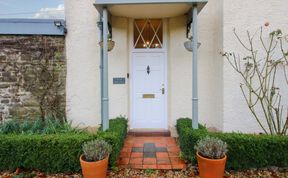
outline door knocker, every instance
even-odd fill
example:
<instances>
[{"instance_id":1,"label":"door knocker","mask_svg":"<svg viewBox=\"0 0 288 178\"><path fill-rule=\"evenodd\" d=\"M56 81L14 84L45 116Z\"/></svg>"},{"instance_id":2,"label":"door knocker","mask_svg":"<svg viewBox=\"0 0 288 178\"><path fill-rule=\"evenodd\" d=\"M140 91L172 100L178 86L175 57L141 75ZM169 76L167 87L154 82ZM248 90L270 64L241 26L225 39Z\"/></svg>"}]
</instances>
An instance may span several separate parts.
<instances>
[{"instance_id":1,"label":"door knocker","mask_svg":"<svg viewBox=\"0 0 288 178\"><path fill-rule=\"evenodd\" d=\"M148 65L146 69L147 69L147 73L149 76L150 72L150 66Z\"/></svg>"}]
</instances>

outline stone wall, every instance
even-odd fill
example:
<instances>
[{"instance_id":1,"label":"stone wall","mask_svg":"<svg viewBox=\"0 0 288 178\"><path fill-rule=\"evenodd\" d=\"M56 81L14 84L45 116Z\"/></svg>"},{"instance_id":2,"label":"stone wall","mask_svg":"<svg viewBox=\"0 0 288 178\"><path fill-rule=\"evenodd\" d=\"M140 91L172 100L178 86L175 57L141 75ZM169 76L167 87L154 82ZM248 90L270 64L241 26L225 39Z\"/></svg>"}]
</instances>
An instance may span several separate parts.
<instances>
[{"instance_id":1,"label":"stone wall","mask_svg":"<svg viewBox=\"0 0 288 178\"><path fill-rule=\"evenodd\" d=\"M64 49L65 41L64 37L48 36L2 36L0 38L0 122L9 117L25 118L41 116L39 104L39 91L47 93L45 97L49 100L49 92L53 95L52 91L45 91L45 85L41 86L41 75L44 76L44 71L50 76L46 77L43 77L42 84L47 80L49 83L49 77L51 78L50 70L57 71L56 75L51 77L59 77L59 79L54 79L60 87L57 88L62 91L56 91L60 97L59 102L62 102L60 110L65 113L65 77L66 63L64 53L65 55ZM56 86L56 84L52 84L48 86ZM43 70L43 65L47 70ZM35 85L40 83L40 86Z\"/></svg>"}]
</instances>

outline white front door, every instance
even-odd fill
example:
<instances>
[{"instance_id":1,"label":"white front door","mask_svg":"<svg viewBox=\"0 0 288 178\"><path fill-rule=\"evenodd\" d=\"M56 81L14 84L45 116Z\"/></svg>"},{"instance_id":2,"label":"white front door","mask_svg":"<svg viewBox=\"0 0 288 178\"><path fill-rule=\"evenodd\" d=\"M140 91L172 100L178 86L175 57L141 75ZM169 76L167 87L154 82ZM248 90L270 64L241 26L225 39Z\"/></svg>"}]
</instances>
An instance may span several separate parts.
<instances>
[{"instance_id":1,"label":"white front door","mask_svg":"<svg viewBox=\"0 0 288 178\"><path fill-rule=\"evenodd\" d=\"M132 128L148 128L167 129L167 124L165 110L166 103L165 98L166 93L165 82L165 53L161 52L133 52L132 55L132 119Z\"/></svg>"}]
</instances>

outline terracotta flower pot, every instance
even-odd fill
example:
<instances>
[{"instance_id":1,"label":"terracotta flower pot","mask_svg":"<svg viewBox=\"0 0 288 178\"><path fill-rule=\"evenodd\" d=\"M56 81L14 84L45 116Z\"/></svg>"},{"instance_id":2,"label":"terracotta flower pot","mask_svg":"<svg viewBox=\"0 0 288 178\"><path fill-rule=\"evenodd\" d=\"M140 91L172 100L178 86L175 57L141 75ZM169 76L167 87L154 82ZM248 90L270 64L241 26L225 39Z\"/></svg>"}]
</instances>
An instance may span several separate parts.
<instances>
[{"instance_id":1,"label":"terracotta flower pot","mask_svg":"<svg viewBox=\"0 0 288 178\"><path fill-rule=\"evenodd\" d=\"M199 170L200 178L223 178L225 169L225 166L227 157L225 154L225 157L221 159L211 159L205 158L198 154L198 151L197 154L197 158Z\"/></svg>"},{"instance_id":2,"label":"terracotta flower pot","mask_svg":"<svg viewBox=\"0 0 288 178\"><path fill-rule=\"evenodd\" d=\"M106 178L107 171L108 165L108 161L109 157L106 158L102 160L95 162L88 162L84 160L83 159L83 155L81 155L80 158L80 162L82 169L82 173L84 178Z\"/></svg>"}]
</instances>

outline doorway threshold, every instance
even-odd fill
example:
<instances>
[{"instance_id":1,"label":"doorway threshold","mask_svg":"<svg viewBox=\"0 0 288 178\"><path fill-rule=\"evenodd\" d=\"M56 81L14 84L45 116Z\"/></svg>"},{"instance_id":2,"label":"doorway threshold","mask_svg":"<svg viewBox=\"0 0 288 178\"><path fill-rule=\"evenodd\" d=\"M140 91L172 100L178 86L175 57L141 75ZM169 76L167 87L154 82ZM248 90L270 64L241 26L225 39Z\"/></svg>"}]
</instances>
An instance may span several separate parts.
<instances>
[{"instance_id":1,"label":"doorway threshold","mask_svg":"<svg viewBox=\"0 0 288 178\"><path fill-rule=\"evenodd\" d=\"M140 137L170 137L171 135L171 134L170 130L162 129L130 129L128 133L129 136Z\"/></svg>"}]
</instances>

